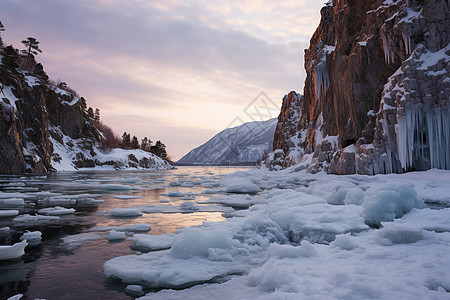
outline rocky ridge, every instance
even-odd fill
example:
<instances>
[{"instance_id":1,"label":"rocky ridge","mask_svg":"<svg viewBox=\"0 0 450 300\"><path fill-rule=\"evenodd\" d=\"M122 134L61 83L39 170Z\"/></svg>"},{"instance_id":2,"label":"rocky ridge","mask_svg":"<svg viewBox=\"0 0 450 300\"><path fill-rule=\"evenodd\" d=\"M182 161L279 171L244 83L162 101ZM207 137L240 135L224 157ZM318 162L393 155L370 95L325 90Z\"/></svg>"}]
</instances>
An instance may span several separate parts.
<instances>
[{"instance_id":1,"label":"rocky ridge","mask_svg":"<svg viewBox=\"0 0 450 300\"><path fill-rule=\"evenodd\" d=\"M139 150L105 149L100 148L101 141L105 138L102 132L98 130L93 119L87 112L81 99L72 93L47 83L25 71L21 71L17 81L5 82L0 95L0 174L21 174L27 172L37 173L60 170L74 170L86 167L97 167L108 166L112 168L171 168L169 163L153 154Z\"/></svg>"},{"instance_id":2,"label":"rocky ridge","mask_svg":"<svg viewBox=\"0 0 450 300\"><path fill-rule=\"evenodd\" d=\"M283 105L274 139L274 149L282 149L286 158L300 148L304 153L296 160L284 159L283 168L308 159L309 171L316 172L322 169L334 174L371 174L420 170L435 168L450 169L450 10L448 0L406 0L366 1L334 0L328 2L321 11L321 21L311 40L309 49L305 50L305 67L307 74L303 96L297 109L301 119L287 129L281 124L286 124L284 115L291 110ZM293 139L284 133L294 130L298 139L294 145L289 142Z\"/></svg>"},{"instance_id":3,"label":"rocky ridge","mask_svg":"<svg viewBox=\"0 0 450 300\"><path fill-rule=\"evenodd\" d=\"M273 137L277 121L275 118L264 121L258 121L248 122L232 128L228 128L220 132L204 144L192 150L177 162L178 165L254 165L263 158L264 153L272 151Z\"/></svg>"}]
</instances>

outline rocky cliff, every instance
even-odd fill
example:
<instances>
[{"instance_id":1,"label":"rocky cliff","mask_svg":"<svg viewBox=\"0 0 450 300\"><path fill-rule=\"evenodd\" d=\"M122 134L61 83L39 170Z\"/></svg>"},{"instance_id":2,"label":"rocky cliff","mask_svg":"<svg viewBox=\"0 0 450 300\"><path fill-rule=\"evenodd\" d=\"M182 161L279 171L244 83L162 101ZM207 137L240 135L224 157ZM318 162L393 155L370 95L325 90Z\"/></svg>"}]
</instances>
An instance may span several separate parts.
<instances>
[{"instance_id":1,"label":"rocky cliff","mask_svg":"<svg viewBox=\"0 0 450 300\"><path fill-rule=\"evenodd\" d=\"M450 4L445 0L400 0L370 1L334 0L327 3L321 11L321 21L311 40L309 49L305 50L305 66L307 77L301 103L297 107L301 119L287 131L280 122L275 135L274 148L282 149L287 157L291 151L301 148L310 161L309 170L313 172L323 169L330 173L343 174L359 173L370 174L439 168L450 169L450 9ZM293 138L283 133L296 130L297 144L286 143ZM283 105L280 117L281 122L286 111ZM295 162L286 159L284 166L289 166Z\"/></svg>"},{"instance_id":2,"label":"rocky cliff","mask_svg":"<svg viewBox=\"0 0 450 300\"><path fill-rule=\"evenodd\" d=\"M101 143L105 138L102 132L98 129L92 116L87 112L85 103L71 92L55 86L25 70L11 70L15 73L10 76L0 76L0 174L19 174L27 172L44 172L60 170L75 170L79 168L101 166L115 168L171 168L170 164L153 154L139 150L105 149L100 147Z\"/></svg>"}]
</instances>

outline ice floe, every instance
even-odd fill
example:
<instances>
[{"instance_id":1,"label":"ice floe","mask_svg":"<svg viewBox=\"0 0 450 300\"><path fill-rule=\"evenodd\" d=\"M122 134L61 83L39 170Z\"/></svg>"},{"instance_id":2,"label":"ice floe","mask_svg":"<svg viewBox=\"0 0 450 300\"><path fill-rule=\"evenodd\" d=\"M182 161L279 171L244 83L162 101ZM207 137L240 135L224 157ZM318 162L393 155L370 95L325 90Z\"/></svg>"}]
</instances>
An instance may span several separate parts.
<instances>
[{"instance_id":1,"label":"ice floe","mask_svg":"<svg viewBox=\"0 0 450 300\"><path fill-rule=\"evenodd\" d=\"M13 220L16 226L27 226L40 225L57 222L60 220L60 216L52 216L34 215L25 214L15 217Z\"/></svg>"},{"instance_id":2,"label":"ice floe","mask_svg":"<svg viewBox=\"0 0 450 300\"><path fill-rule=\"evenodd\" d=\"M67 208L56 206L58 207L53 207L45 208L38 210L38 213L41 214L51 216L55 216L73 214L75 211L75 209L71 208Z\"/></svg>"},{"instance_id":3,"label":"ice floe","mask_svg":"<svg viewBox=\"0 0 450 300\"><path fill-rule=\"evenodd\" d=\"M114 230L110 230L107 237L109 241L116 241L125 240L126 238L126 234L127 233Z\"/></svg>"},{"instance_id":4,"label":"ice floe","mask_svg":"<svg viewBox=\"0 0 450 300\"><path fill-rule=\"evenodd\" d=\"M132 238L133 242L132 247L137 250L144 252L163 250L169 249L173 245L175 234L171 233L165 233L167 234L156 235L138 234L134 234Z\"/></svg>"},{"instance_id":5,"label":"ice floe","mask_svg":"<svg viewBox=\"0 0 450 300\"><path fill-rule=\"evenodd\" d=\"M142 216L142 212L138 209L134 208L116 208L112 210L111 209L110 215L116 217L137 217Z\"/></svg>"},{"instance_id":6,"label":"ice floe","mask_svg":"<svg viewBox=\"0 0 450 300\"><path fill-rule=\"evenodd\" d=\"M63 238L62 248L66 250L71 251L76 248L79 247L85 243L91 241L99 240L103 238L102 235L95 233L81 233L79 234L73 235L69 235Z\"/></svg>"},{"instance_id":7,"label":"ice floe","mask_svg":"<svg viewBox=\"0 0 450 300\"><path fill-rule=\"evenodd\" d=\"M147 224L131 224L133 225L119 226L96 226L89 229L90 232L104 232L112 230L130 232L146 232L151 230L151 225Z\"/></svg>"},{"instance_id":8,"label":"ice floe","mask_svg":"<svg viewBox=\"0 0 450 300\"><path fill-rule=\"evenodd\" d=\"M19 211L17 210L0 210L0 218L9 217L13 217L18 215L19 213Z\"/></svg>"},{"instance_id":9,"label":"ice floe","mask_svg":"<svg viewBox=\"0 0 450 300\"><path fill-rule=\"evenodd\" d=\"M25 254L24 248L28 245L27 241L23 241L10 246L6 245L7 246L0 246L0 260L6 260L11 259L18 258Z\"/></svg>"},{"instance_id":10,"label":"ice floe","mask_svg":"<svg viewBox=\"0 0 450 300\"><path fill-rule=\"evenodd\" d=\"M39 245L41 243L42 239L42 233L39 231L26 231L20 238L21 241L26 240L28 244L28 245L33 246Z\"/></svg>"}]
</instances>

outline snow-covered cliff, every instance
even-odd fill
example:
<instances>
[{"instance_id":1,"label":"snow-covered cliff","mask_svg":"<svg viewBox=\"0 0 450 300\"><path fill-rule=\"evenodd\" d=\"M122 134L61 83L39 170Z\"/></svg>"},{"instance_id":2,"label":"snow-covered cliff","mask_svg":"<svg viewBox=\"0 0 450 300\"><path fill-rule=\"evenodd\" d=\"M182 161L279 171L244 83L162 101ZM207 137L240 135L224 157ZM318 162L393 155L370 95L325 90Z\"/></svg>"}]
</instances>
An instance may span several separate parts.
<instances>
[{"instance_id":1,"label":"snow-covered cliff","mask_svg":"<svg viewBox=\"0 0 450 300\"><path fill-rule=\"evenodd\" d=\"M237 127L225 129L216 135L206 143L192 150L177 162L177 164L186 165L253 165L261 159L264 153L272 150L272 146L275 128L278 122L276 118L265 121L258 121L245 123Z\"/></svg>"},{"instance_id":2,"label":"snow-covered cliff","mask_svg":"<svg viewBox=\"0 0 450 300\"><path fill-rule=\"evenodd\" d=\"M10 70L2 64L2 73L6 70L12 73L7 77L4 72L0 78L0 174L19 174L27 172L44 172L62 170L75 170L81 168L148 168L152 169L171 168L170 164L166 161L153 154L139 150L107 149L100 147L106 136L98 129L93 117L86 111L86 103L71 92L57 87L51 84L45 79L33 72L9 66ZM11 59L20 59L20 57L12 57ZM0 63L3 58L0 53ZM0 44L0 50L4 49Z\"/></svg>"},{"instance_id":3,"label":"snow-covered cliff","mask_svg":"<svg viewBox=\"0 0 450 300\"><path fill-rule=\"evenodd\" d=\"M285 160L282 165L286 167L302 160L309 162L309 171L314 172L321 170L337 174L370 174L424 170L432 168L450 169L450 4L444 0L392 0L364 1L334 0L328 2L321 11L321 21L305 53L305 67L307 74L301 105L298 105L299 120L295 126L297 141L294 145L282 142L286 139L281 135L275 137L274 148L281 148L285 157L292 157L291 152L303 152L297 160Z\"/></svg>"}]
</instances>

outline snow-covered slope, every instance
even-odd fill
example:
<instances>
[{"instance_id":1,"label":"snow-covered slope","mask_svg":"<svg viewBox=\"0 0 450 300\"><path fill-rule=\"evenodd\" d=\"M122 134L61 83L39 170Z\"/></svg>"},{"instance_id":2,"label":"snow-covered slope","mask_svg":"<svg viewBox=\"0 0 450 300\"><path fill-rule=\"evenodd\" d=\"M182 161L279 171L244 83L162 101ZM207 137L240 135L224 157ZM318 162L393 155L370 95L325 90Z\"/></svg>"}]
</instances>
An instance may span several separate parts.
<instances>
[{"instance_id":1,"label":"snow-covered slope","mask_svg":"<svg viewBox=\"0 0 450 300\"><path fill-rule=\"evenodd\" d=\"M191 151L177 162L178 164L189 165L238 165L253 164L262 158L264 152L272 151L272 147L275 128L278 120L274 118L266 121L261 121L249 122L233 128L226 129L216 135L206 143L196 148Z\"/></svg>"},{"instance_id":2,"label":"snow-covered slope","mask_svg":"<svg viewBox=\"0 0 450 300\"><path fill-rule=\"evenodd\" d=\"M98 169L102 170L107 169L148 169L152 170L161 169L169 169L173 168L167 161L154 154L138 149L123 149L119 148L103 149L96 144L86 146L86 139L73 139L65 135L57 128L51 126L50 130L52 134L61 137L59 141L52 137L50 138L53 144L54 150L52 154L52 166L58 171L73 171L81 168ZM90 148L89 152L86 148Z\"/></svg>"}]
</instances>

